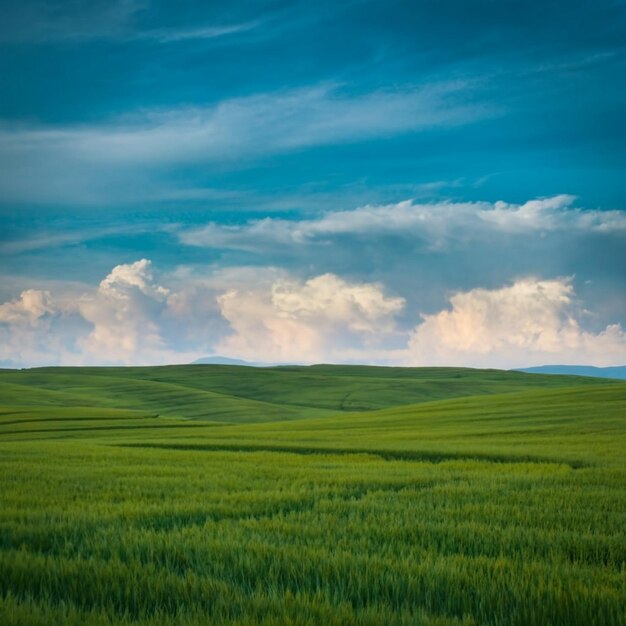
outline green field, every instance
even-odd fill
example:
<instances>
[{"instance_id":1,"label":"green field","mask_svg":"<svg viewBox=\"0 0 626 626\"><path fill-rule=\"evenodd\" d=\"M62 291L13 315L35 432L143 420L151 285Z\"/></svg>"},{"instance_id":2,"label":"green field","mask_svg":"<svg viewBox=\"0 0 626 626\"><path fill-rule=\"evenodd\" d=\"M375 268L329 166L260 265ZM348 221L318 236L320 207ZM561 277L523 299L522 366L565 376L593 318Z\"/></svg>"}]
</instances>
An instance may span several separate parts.
<instances>
[{"instance_id":1,"label":"green field","mask_svg":"<svg viewBox=\"0 0 626 626\"><path fill-rule=\"evenodd\" d=\"M258 368L195 365L139 368L52 368L0 371L0 625L285 625L576 626L626 625L626 382L492 370L342 366Z\"/></svg>"}]
</instances>

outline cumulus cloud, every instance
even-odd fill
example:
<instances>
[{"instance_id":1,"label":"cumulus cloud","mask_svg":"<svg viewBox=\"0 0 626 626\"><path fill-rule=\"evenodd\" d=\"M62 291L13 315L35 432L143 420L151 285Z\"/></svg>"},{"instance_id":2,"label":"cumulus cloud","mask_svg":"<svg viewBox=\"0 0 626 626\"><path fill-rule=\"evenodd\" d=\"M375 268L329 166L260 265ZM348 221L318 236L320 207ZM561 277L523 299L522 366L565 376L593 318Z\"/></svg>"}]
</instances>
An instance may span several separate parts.
<instances>
[{"instance_id":1,"label":"cumulus cloud","mask_svg":"<svg viewBox=\"0 0 626 626\"><path fill-rule=\"evenodd\" d=\"M0 363L7 365L17 365L27 361L33 364L38 364L50 358L57 360L60 349L60 337L54 333L50 333L53 322L59 315L60 311L49 291L33 289L29 289L22 292L18 298L0 305Z\"/></svg>"},{"instance_id":2,"label":"cumulus cloud","mask_svg":"<svg viewBox=\"0 0 626 626\"><path fill-rule=\"evenodd\" d=\"M75 297L76 284L64 291L60 282L54 290L28 289L18 297L0 305L0 363L7 365L80 364L154 364L187 362L211 353L263 362L353 362L416 365L450 365L509 368L549 363L609 365L626 363L626 333L619 324L602 325L578 300L572 278L524 278L494 289L478 287L460 291L450 298L448 307L424 314L416 326L417 309L407 307L408 292L391 291L386 283L361 281L326 272L301 279L278 267L236 267L197 273L190 268L181 268L172 274L156 276L147 258L132 263L116 265L98 285ZM416 278L412 283L415 299L420 300L420 284Z\"/></svg>"},{"instance_id":3,"label":"cumulus cloud","mask_svg":"<svg viewBox=\"0 0 626 626\"><path fill-rule=\"evenodd\" d=\"M454 295L450 300L450 308L431 315L423 315L423 321L410 333L408 362L414 365L449 365L506 368L538 365L548 363L610 365L623 364L626 360L626 334L619 324L613 324L596 333L582 329L580 320L587 314L577 304L571 279L542 280L534 278L525 278L498 289L490 290L478 288Z\"/></svg>"},{"instance_id":4,"label":"cumulus cloud","mask_svg":"<svg viewBox=\"0 0 626 626\"><path fill-rule=\"evenodd\" d=\"M155 275L150 260L142 259L133 263L117 265L95 288L57 281L54 285L54 299L49 290L29 289L16 298L0 305L0 364L12 366L105 364L155 364L187 362L210 353L218 339L228 334L229 324L220 314L217 296L236 285L269 284L285 272L240 268L228 271L217 270L208 276L196 277L182 269L167 276L170 287L165 287Z\"/></svg>"},{"instance_id":5,"label":"cumulus cloud","mask_svg":"<svg viewBox=\"0 0 626 626\"><path fill-rule=\"evenodd\" d=\"M155 282L149 260L143 259L131 264L118 265L101 281L97 290L93 293L84 295L78 302L78 309L83 318L93 326L91 332L79 341L80 350L84 358L104 363L157 363L169 360L179 360L181 356L170 350L160 332L159 321L167 307L168 290Z\"/></svg>"},{"instance_id":6,"label":"cumulus cloud","mask_svg":"<svg viewBox=\"0 0 626 626\"><path fill-rule=\"evenodd\" d=\"M394 331L394 317L404 306L403 298L386 296L381 285L370 283L350 283L334 274L325 274L302 282L294 280L278 280L269 289L229 290L218 298L222 315L227 319L234 332L219 343L219 349L229 355L258 360L285 362L311 362L342 359L352 360L360 353L362 359L369 360L372 352L385 342Z\"/></svg>"},{"instance_id":7,"label":"cumulus cloud","mask_svg":"<svg viewBox=\"0 0 626 626\"><path fill-rule=\"evenodd\" d=\"M185 245L220 250L226 262L270 263L290 267L305 268L311 273L349 274L361 280L378 280L406 298L407 305L399 320L404 326L415 322L408 317L416 312L432 313L444 307L450 292L466 291L479 285L490 289L500 286L515 277L531 275L553 277L573 274L577 276L580 296L594 303L593 310L606 324L616 321L625 323L625 279L626 211L586 209L578 206L571 195L560 195L519 202L445 202L423 203L408 200L394 204L366 205L351 210L331 211L302 219L267 218L227 225L215 223L179 231L178 237Z\"/></svg>"},{"instance_id":8,"label":"cumulus cloud","mask_svg":"<svg viewBox=\"0 0 626 626\"><path fill-rule=\"evenodd\" d=\"M169 290L161 286L155 284L151 269L151 262L145 258L131 264L124 264L114 267L110 274L101 281L99 290L104 295L126 301L130 299L133 291L136 290L146 296L156 300L160 300L168 296Z\"/></svg>"},{"instance_id":9,"label":"cumulus cloud","mask_svg":"<svg viewBox=\"0 0 626 626\"><path fill-rule=\"evenodd\" d=\"M5 303L0 305L0 323L18 324L22 324L33 327L38 325L44 316L55 313L56 309L56 305L49 291L38 290L34 289L29 289L22 292L18 299Z\"/></svg>"}]
</instances>

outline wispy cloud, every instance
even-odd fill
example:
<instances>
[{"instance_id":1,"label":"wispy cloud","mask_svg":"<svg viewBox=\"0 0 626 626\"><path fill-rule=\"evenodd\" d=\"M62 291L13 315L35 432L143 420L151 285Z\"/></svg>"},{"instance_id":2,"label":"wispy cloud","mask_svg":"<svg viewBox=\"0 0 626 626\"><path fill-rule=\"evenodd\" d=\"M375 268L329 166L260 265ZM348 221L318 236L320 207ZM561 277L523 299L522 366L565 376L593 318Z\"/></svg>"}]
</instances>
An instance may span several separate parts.
<instances>
[{"instance_id":1,"label":"wispy cloud","mask_svg":"<svg viewBox=\"0 0 626 626\"><path fill-rule=\"evenodd\" d=\"M359 95L344 94L338 85L321 85L309 88L226 100L212 106L143 112L94 126L32 127L3 128L1 138L6 150L18 155L25 153L53 153L85 159L95 163L164 163L193 161L202 158L212 160L288 151L303 147L348 142L443 126L452 126L474 121L493 112L481 106L466 103L472 87L463 81L422 87L370 92Z\"/></svg>"},{"instance_id":2,"label":"wispy cloud","mask_svg":"<svg viewBox=\"0 0 626 626\"><path fill-rule=\"evenodd\" d=\"M66 2L21 2L9 3L2 13L3 19L0 28L0 42L9 43L41 43L61 41L74 41L79 42L92 39L113 38L122 36L128 32L137 13L146 7L146 0L70 0Z\"/></svg>"},{"instance_id":3,"label":"wispy cloud","mask_svg":"<svg viewBox=\"0 0 626 626\"><path fill-rule=\"evenodd\" d=\"M27 252L31 252L39 250L54 249L58 250L64 247L76 245L112 236L135 235L158 232L174 232L179 228L173 223L134 223L132 224L122 224L114 226L103 226L88 228L77 228L55 232L48 231L36 233L31 233L26 236L15 236L4 241L0 240L0 257L7 257Z\"/></svg>"},{"instance_id":4,"label":"wispy cloud","mask_svg":"<svg viewBox=\"0 0 626 626\"><path fill-rule=\"evenodd\" d=\"M500 202L491 203L487 202L460 203L448 202L417 204L409 200L389 205L360 207L353 210L329 212L313 219L293 220L266 218L235 226L214 223L198 228L188 229L180 233L180 240L188 245L238 249L262 252L277 245L296 246L322 244L330 240L348 236L358 238L374 236L379 237L392 237L424 242L427 247L438 247L450 240L486 239L499 233L528 235L539 232L566 231L605 233L626 233L626 211L583 210L571 207L576 198L568 195L559 195L549 198L533 200L520 204Z\"/></svg>"},{"instance_id":5,"label":"wispy cloud","mask_svg":"<svg viewBox=\"0 0 626 626\"><path fill-rule=\"evenodd\" d=\"M208 40L250 31L261 24L261 20L250 20L234 22L221 21L202 25L195 24L187 26L141 29L138 18L148 6L147 0L80 1L74 0L66 3L27 2L17 3L7 11L3 12L4 23L0 30L0 42L9 43L24 43L73 42L80 43L90 40L106 40L124 43L143 40L166 44L190 40Z\"/></svg>"},{"instance_id":6,"label":"wispy cloud","mask_svg":"<svg viewBox=\"0 0 626 626\"><path fill-rule=\"evenodd\" d=\"M247 32L256 28L261 24L261 20L233 24L213 25L193 28L167 29L157 29L137 32L127 38L130 40L152 40L161 43L172 43L190 40L206 40L220 38L229 35L240 33Z\"/></svg>"},{"instance_id":7,"label":"wispy cloud","mask_svg":"<svg viewBox=\"0 0 626 626\"><path fill-rule=\"evenodd\" d=\"M329 84L226 100L210 106L137 113L96 125L44 126L5 124L0 127L0 194L7 200L39 200L46 196L60 200L85 202L100 187L123 194L125 186L136 192L143 177L150 181L149 172L188 164L217 162L237 168L256 158L319 146L343 144L471 123L494 114L493 110L476 101L475 86L467 82L450 82L391 90L380 90L360 94L348 93L338 85ZM155 183L145 185L147 194Z\"/></svg>"}]
</instances>

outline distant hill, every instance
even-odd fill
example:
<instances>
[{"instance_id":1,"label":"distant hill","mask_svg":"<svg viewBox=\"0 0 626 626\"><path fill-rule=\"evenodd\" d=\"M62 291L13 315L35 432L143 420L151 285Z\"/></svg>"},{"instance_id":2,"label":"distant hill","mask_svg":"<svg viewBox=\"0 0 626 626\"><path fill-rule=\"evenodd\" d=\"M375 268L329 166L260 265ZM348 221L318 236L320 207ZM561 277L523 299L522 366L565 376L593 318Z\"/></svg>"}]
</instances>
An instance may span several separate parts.
<instances>
[{"instance_id":1,"label":"distant hill","mask_svg":"<svg viewBox=\"0 0 626 626\"><path fill-rule=\"evenodd\" d=\"M474 396L513 393L534 389L555 389L565 387L624 385L624 382L598 378L533 374L511 371L452 368L404 368L338 365L263 367L245 367L233 365L189 365L141 367L58 367L0 371L0 421L3 406L37 405L45 407L94 407L141 411L162 417L182 417L186 419L234 423L272 421L319 417L335 412L369 411L426 402Z\"/></svg>"},{"instance_id":2,"label":"distant hill","mask_svg":"<svg viewBox=\"0 0 626 626\"><path fill-rule=\"evenodd\" d=\"M192 364L230 365L249 366L258 366L261 364L249 362L243 360L230 358L217 355L212 355L214 356L209 356L200 358L192 362Z\"/></svg>"},{"instance_id":3,"label":"distant hill","mask_svg":"<svg viewBox=\"0 0 626 626\"><path fill-rule=\"evenodd\" d=\"M626 366L602 367L587 366L583 365L578 366L560 365L547 365L535 367L523 368L516 371L523 371L521 372L544 374L571 375L605 378L620 379L626 379Z\"/></svg>"}]
</instances>

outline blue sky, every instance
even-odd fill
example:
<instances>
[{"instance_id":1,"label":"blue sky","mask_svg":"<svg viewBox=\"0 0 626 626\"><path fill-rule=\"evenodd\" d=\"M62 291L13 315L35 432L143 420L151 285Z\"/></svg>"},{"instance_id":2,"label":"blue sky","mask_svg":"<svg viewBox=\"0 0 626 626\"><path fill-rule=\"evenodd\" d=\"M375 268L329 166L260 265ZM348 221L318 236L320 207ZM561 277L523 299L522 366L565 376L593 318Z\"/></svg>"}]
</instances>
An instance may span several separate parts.
<instances>
[{"instance_id":1,"label":"blue sky","mask_svg":"<svg viewBox=\"0 0 626 626\"><path fill-rule=\"evenodd\" d=\"M0 362L7 365L183 362L210 353L275 362L337 361L513 367L551 362L626 363L626 153L625 146L626 5L622 0L529 3L508 1L178 2L131 0L46 2L0 2Z\"/></svg>"}]
</instances>

